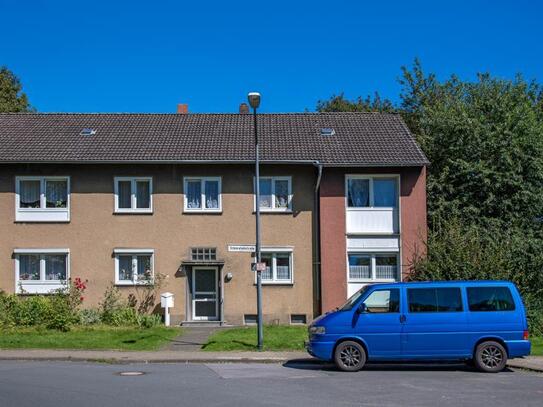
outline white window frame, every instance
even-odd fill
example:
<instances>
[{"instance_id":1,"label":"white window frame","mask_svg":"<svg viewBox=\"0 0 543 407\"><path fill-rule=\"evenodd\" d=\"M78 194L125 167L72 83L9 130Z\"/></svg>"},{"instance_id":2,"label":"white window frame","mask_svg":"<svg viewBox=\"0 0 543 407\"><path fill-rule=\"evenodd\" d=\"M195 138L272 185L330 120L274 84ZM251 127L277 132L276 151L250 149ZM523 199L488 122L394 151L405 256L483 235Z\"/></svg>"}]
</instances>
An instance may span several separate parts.
<instances>
[{"instance_id":1,"label":"white window frame","mask_svg":"<svg viewBox=\"0 0 543 407\"><path fill-rule=\"evenodd\" d=\"M189 177L183 177L183 195L184 207L183 211L190 213L222 213L222 177L207 177L191 176ZM188 205L187 193L188 189L188 182L194 182L196 181L200 181L201 193L201 208L189 208ZM207 181L214 181L218 182L218 208L206 208L205 183Z\"/></svg>"},{"instance_id":2,"label":"white window frame","mask_svg":"<svg viewBox=\"0 0 543 407\"><path fill-rule=\"evenodd\" d=\"M15 176L15 220L18 222L70 222L70 201L71 197L70 180L70 176ZM46 208L46 181L66 181L67 185L67 197L66 208ZM20 208L20 185L21 181L40 181L40 208Z\"/></svg>"},{"instance_id":3,"label":"white window frame","mask_svg":"<svg viewBox=\"0 0 543 407\"><path fill-rule=\"evenodd\" d=\"M15 293L20 294L51 294L60 289L65 288L70 277L70 252L68 248L33 248L29 249L22 248L13 250L15 262ZM66 255L66 280L45 280L45 255L63 254ZM40 280L20 280L20 255L40 255Z\"/></svg>"},{"instance_id":4,"label":"white window frame","mask_svg":"<svg viewBox=\"0 0 543 407\"><path fill-rule=\"evenodd\" d=\"M261 248L261 254L272 254L272 280L266 280L262 279L262 285L294 285L294 263L293 248L289 247L268 247L266 248ZM276 258L276 254L288 254L289 256L290 279L277 279ZM257 274L255 271L255 285L256 283L256 278Z\"/></svg>"},{"instance_id":5,"label":"white window frame","mask_svg":"<svg viewBox=\"0 0 543 407\"><path fill-rule=\"evenodd\" d=\"M260 212L281 212L292 213L292 200L293 196L292 189L292 176L260 176L260 180L271 180L271 184L272 208L260 207ZM288 203L287 207L283 208L276 208L275 181L288 181ZM256 177L253 177L253 185L254 191L256 191L256 181ZM256 192L254 193L254 211L256 211Z\"/></svg>"},{"instance_id":6,"label":"white window frame","mask_svg":"<svg viewBox=\"0 0 543 407\"><path fill-rule=\"evenodd\" d=\"M114 212L117 213L153 213L153 181L152 177L126 177L114 177ZM149 191L150 195L149 200L149 208L137 208L136 182L141 181L149 182ZM119 181L131 181L131 208L119 208Z\"/></svg>"},{"instance_id":7,"label":"white window frame","mask_svg":"<svg viewBox=\"0 0 543 407\"><path fill-rule=\"evenodd\" d=\"M400 191L400 174L347 174L345 177L345 208L350 211L380 210L384 210L399 209ZM374 206L374 179L392 179L396 180L396 201L394 206L388 207L378 207ZM369 207L349 207L349 189L348 184L351 179L361 179L369 181Z\"/></svg>"},{"instance_id":8,"label":"white window frame","mask_svg":"<svg viewBox=\"0 0 543 407\"><path fill-rule=\"evenodd\" d=\"M357 283L380 282L398 282L402 280L401 273L400 253L397 251L373 251L369 252L369 251L352 250L347 252L346 260L347 266L347 281L350 283ZM350 273L349 256L353 255L358 255L363 256L370 257L370 268L371 278L367 279L353 279L350 277ZM380 256L396 256L396 268L397 266L396 274L397 274L395 279L376 279L376 257Z\"/></svg>"},{"instance_id":9,"label":"white window frame","mask_svg":"<svg viewBox=\"0 0 543 407\"><path fill-rule=\"evenodd\" d=\"M154 284L155 269L154 260L155 262L154 249L114 249L115 273L115 285L122 286L149 285ZM151 272L152 276L151 280L138 281L137 276L137 256L141 256L151 256ZM119 256L132 256L132 280L119 280Z\"/></svg>"}]
</instances>

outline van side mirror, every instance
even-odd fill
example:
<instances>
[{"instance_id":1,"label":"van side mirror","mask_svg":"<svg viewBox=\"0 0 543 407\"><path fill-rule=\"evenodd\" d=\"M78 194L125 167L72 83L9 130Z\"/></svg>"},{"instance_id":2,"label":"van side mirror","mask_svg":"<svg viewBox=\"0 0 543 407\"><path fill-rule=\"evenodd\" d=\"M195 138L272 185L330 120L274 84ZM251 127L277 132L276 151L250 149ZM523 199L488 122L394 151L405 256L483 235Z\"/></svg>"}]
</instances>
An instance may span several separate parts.
<instances>
[{"instance_id":1,"label":"van side mirror","mask_svg":"<svg viewBox=\"0 0 543 407\"><path fill-rule=\"evenodd\" d=\"M367 313L367 308L365 303L362 303L358 306L357 311L360 314Z\"/></svg>"}]
</instances>

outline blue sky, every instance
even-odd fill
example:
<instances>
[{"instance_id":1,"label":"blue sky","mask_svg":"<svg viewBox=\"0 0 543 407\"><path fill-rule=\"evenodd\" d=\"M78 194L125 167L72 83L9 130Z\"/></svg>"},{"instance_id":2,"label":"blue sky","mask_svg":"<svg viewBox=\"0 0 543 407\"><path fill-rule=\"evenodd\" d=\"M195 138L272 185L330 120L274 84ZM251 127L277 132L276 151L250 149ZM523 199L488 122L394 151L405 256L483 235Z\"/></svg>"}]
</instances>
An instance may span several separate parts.
<instances>
[{"instance_id":1,"label":"blue sky","mask_svg":"<svg viewBox=\"0 0 543 407\"><path fill-rule=\"evenodd\" d=\"M340 92L352 97L379 91L381 95L396 100L400 89L397 81L401 67L419 56L425 68L443 78L455 73L465 79L474 79L476 72L487 71L501 77L512 77L519 72L529 79L543 80L543 4L535 1L431 1L294 1L164 1L115 1L0 0L0 65L6 65L20 77L31 102L39 111L98 112L174 112L178 103L188 103L191 112L235 112L250 90L262 92L262 111L274 112L313 110L318 100Z\"/></svg>"}]
</instances>

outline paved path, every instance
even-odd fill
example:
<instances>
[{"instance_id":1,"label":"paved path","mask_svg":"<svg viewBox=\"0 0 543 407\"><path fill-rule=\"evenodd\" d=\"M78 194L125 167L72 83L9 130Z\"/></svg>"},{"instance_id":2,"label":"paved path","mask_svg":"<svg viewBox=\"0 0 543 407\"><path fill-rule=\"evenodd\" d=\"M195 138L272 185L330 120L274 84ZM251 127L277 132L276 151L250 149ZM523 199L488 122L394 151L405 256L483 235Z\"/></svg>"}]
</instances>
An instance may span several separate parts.
<instances>
[{"instance_id":1,"label":"paved path","mask_svg":"<svg viewBox=\"0 0 543 407\"><path fill-rule=\"evenodd\" d=\"M183 327L183 333L164 346L161 350L191 352L200 351L202 347L207 341L210 336L217 331L229 328L221 327L193 326L191 327Z\"/></svg>"},{"instance_id":2,"label":"paved path","mask_svg":"<svg viewBox=\"0 0 543 407\"><path fill-rule=\"evenodd\" d=\"M508 366L519 368L528 369L536 371L543 372L543 356L529 356L524 358L514 359L508 361Z\"/></svg>"},{"instance_id":3,"label":"paved path","mask_svg":"<svg viewBox=\"0 0 543 407\"><path fill-rule=\"evenodd\" d=\"M121 365L55 362L36 362L4 361L0 364L0 407L52 407L67 406L90 407L129 406L134 407L153 406L168 407L201 406L212 407L309 406L313 407L388 406L487 406L541 406L543 398L543 375L524 371L507 371L496 374L479 373L462 365L428 365L424 366L372 365L359 373L346 373L334 371L329 366L286 364L143 364ZM143 372L138 376L121 376L129 372Z\"/></svg>"}]
</instances>

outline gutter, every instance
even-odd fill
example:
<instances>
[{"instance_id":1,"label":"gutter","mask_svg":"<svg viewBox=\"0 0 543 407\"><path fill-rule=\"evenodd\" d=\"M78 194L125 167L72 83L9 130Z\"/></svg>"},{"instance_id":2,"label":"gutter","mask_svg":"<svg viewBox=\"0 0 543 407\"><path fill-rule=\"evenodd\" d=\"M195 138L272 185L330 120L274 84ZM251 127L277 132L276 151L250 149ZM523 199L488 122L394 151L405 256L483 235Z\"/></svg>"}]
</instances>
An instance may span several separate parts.
<instances>
[{"instance_id":1,"label":"gutter","mask_svg":"<svg viewBox=\"0 0 543 407\"><path fill-rule=\"evenodd\" d=\"M320 315L322 311L321 300L321 267L320 244L320 186L322 178L323 168L323 164L316 160L313 164L317 169L317 178L314 191L314 234L315 254L313 266L314 271L314 287L316 300L315 315Z\"/></svg>"},{"instance_id":2,"label":"gutter","mask_svg":"<svg viewBox=\"0 0 543 407\"><path fill-rule=\"evenodd\" d=\"M254 164L254 160L34 160L36 161L28 160L0 160L0 164ZM390 163L332 163L324 164L319 161L311 160L259 160L263 164L284 164L307 165L318 165L331 168L338 167L366 168L383 167L420 167L430 165L429 161L422 162Z\"/></svg>"}]
</instances>

